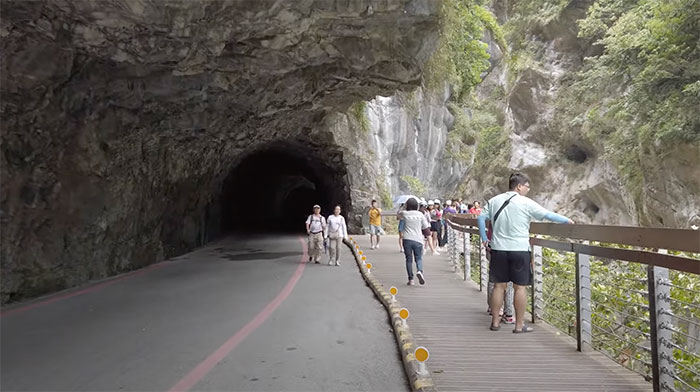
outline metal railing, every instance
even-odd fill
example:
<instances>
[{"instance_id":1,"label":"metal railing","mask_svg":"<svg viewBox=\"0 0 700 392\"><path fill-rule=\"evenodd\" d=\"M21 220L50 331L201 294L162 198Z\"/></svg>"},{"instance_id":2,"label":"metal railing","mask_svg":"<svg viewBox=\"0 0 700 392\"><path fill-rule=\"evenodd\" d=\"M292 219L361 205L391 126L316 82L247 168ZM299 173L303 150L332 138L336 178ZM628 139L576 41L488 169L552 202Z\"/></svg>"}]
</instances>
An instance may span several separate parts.
<instances>
[{"instance_id":1,"label":"metal railing","mask_svg":"<svg viewBox=\"0 0 700 392\"><path fill-rule=\"evenodd\" d=\"M574 337L579 351L595 349L651 382L655 391L700 391L700 254L700 231L693 230L572 224L532 223L530 229L533 278L529 308L533 323L544 320ZM476 215L449 215L448 219L450 262L466 279L478 283L481 292L488 288L488 262L485 249L478 238Z\"/></svg>"}]
</instances>

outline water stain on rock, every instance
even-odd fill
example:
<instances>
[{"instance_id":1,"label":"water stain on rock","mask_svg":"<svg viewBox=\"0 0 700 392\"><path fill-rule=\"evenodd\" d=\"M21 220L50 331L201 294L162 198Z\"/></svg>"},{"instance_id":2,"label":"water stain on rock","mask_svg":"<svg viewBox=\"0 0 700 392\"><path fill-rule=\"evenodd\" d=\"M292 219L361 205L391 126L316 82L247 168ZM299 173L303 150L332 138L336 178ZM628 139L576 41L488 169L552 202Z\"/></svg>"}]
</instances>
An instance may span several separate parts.
<instances>
[{"instance_id":1,"label":"water stain on rock","mask_svg":"<svg viewBox=\"0 0 700 392\"><path fill-rule=\"evenodd\" d=\"M288 351L292 351L297 349L297 347L289 347L285 349Z\"/></svg>"}]
</instances>

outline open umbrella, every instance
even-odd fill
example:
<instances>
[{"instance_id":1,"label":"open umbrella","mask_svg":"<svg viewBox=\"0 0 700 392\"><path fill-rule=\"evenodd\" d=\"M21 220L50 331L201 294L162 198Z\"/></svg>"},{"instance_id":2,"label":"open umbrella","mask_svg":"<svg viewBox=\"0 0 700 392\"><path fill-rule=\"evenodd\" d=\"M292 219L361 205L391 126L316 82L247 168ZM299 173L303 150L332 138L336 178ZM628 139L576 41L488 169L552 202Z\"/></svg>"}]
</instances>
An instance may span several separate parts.
<instances>
[{"instance_id":1,"label":"open umbrella","mask_svg":"<svg viewBox=\"0 0 700 392\"><path fill-rule=\"evenodd\" d=\"M405 204L406 202L409 198L413 198L417 200L418 202L421 199L413 195L400 195L402 196L398 196L394 201L394 207L397 207L402 204Z\"/></svg>"}]
</instances>

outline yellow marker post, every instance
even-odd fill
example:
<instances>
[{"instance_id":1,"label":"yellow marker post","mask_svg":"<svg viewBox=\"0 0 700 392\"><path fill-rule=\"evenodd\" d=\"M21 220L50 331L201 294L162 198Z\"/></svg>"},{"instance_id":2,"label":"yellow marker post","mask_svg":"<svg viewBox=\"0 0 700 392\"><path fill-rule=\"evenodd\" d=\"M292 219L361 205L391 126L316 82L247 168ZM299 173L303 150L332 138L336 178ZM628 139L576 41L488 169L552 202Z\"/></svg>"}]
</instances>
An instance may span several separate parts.
<instances>
[{"instance_id":1,"label":"yellow marker post","mask_svg":"<svg viewBox=\"0 0 700 392\"><path fill-rule=\"evenodd\" d=\"M363 255L361 258L363 264L366 264L366 256Z\"/></svg>"},{"instance_id":2,"label":"yellow marker post","mask_svg":"<svg viewBox=\"0 0 700 392\"><path fill-rule=\"evenodd\" d=\"M359 250L359 245L355 244L355 248Z\"/></svg>"},{"instance_id":3,"label":"yellow marker post","mask_svg":"<svg viewBox=\"0 0 700 392\"><path fill-rule=\"evenodd\" d=\"M396 287L395 286L391 286L389 291L392 297L392 302L396 302L396 301L395 297L398 291Z\"/></svg>"},{"instance_id":4,"label":"yellow marker post","mask_svg":"<svg viewBox=\"0 0 700 392\"><path fill-rule=\"evenodd\" d=\"M359 255L363 256L361 255L363 255L363 251L360 250L359 253Z\"/></svg>"},{"instance_id":5,"label":"yellow marker post","mask_svg":"<svg viewBox=\"0 0 700 392\"><path fill-rule=\"evenodd\" d=\"M353 238L351 237L349 237L349 240L353 242L354 242Z\"/></svg>"},{"instance_id":6,"label":"yellow marker post","mask_svg":"<svg viewBox=\"0 0 700 392\"><path fill-rule=\"evenodd\" d=\"M407 327L407 321L406 321L409 317L410 316L410 312L406 308L403 308L399 310L399 315L402 320L402 323L403 327Z\"/></svg>"},{"instance_id":7,"label":"yellow marker post","mask_svg":"<svg viewBox=\"0 0 700 392\"><path fill-rule=\"evenodd\" d=\"M370 263L366 263L365 265L367 269L369 275L370 272L371 273L372 264Z\"/></svg>"},{"instance_id":8,"label":"yellow marker post","mask_svg":"<svg viewBox=\"0 0 700 392\"><path fill-rule=\"evenodd\" d=\"M418 373L420 374L427 375L428 373L425 363L428 360L429 356L429 352L425 347L421 346L420 346L415 349L414 355L416 359L419 363L419 368Z\"/></svg>"}]
</instances>

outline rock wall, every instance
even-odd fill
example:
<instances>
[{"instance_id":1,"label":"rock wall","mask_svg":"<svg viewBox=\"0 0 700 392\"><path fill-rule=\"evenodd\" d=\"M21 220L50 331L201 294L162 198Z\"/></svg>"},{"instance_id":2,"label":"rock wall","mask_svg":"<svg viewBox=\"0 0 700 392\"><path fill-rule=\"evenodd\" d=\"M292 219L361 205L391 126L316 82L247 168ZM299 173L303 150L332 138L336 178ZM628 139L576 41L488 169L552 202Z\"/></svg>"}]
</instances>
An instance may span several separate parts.
<instances>
[{"instance_id":1,"label":"rock wall","mask_svg":"<svg viewBox=\"0 0 700 392\"><path fill-rule=\"evenodd\" d=\"M657 163L645 173L641 197L636 197L625 183L614 161L616 151L606 151L605 146L588 142L585 138L563 132L553 120L556 114L556 103L571 76L581 69L584 58L601 50L578 36L576 21L584 17L591 1L571 2L557 18L533 30L526 38L527 45L533 48L533 61L514 70L488 32L485 37L492 62L475 92L478 100L489 104L490 114L502 120L500 124L508 138L507 151L499 152L501 162L490 162L486 171L482 162L475 160L479 142L469 152L471 159L454 159L449 154L449 134L454 131L454 120L447 108L450 94L425 94L420 88L410 100L404 93L388 97L378 97L367 104L366 116L370 126L365 138L360 137L366 170L372 176L385 177L392 196L409 192L409 188L400 180L403 175L418 177L427 188L426 197L451 197L456 193L468 200L485 200L506 190L508 173L519 171L531 176L533 186L530 196L548 208L569 216L581 223L677 227L685 228L700 224L700 146L680 145L662 156L649 152ZM511 2L493 2L493 9L500 23L506 23ZM465 104L462 109L470 117L485 109ZM381 188L372 188L371 195L380 195Z\"/></svg>"},{"instance_id":2,"label":"rock wall","mask_svg":"<svg viewBox=\"0 0 700 392\"><path fill-rule=\"evenodd\" d=\"M227 175L250 152L264 149L269 145L292 143L295 152L343 174L354 161L345 158L330 129L323 126L329 114L346 110L352 102L416 86L420 82L421 66L433 51L437 38L437 6L432 0L174 1L121 0L81 1L54 0L31 1L2 1L0 35L2 48L1 71L2 189L0 202L2 230L0 301L6 302L57 290L152 263L188 250L206 240L208 210L216 203Z\"/></svg>"}]
</instances>

